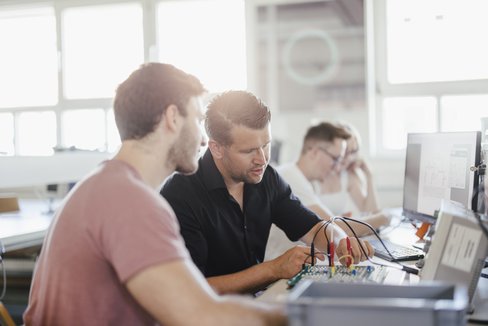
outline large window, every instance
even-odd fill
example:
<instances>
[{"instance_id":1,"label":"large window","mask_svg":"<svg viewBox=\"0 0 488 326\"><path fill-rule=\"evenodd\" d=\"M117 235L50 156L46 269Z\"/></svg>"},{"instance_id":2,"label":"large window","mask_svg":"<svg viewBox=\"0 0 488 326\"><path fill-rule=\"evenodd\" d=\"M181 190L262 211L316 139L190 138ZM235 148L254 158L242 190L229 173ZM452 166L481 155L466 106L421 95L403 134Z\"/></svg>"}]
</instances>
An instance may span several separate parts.
<instances>
[{"instance_id":1,"label":"large window","mask_svg":"<svg viewBox=\"0 0 488 326\"><path fill-rule=\"evenodd\" d=\"M13 155L14 151L14 131L13 114L9 113L0 113L0 128L1 132L0 143L0 155Z\"/></svg>"},{"instance_id":2,"label":"large window","mask_svg":"<svg viewBox=\"0 0 488 326\"><path fill-rule=\"evenodd\" d=\"M112 103L117 85L128 77L129 73L146 61L158 61L172 64L200 78L210 93L231 89L245 89L247 85L246 77L245 16L244 0L170 0L119 0L82 0L78 1L58 0L47 2L40 0L21 0L0 5L0 156L48 156L58 151L116 151L121 142L115 125Z\"/></svg>"},{"instance_id":3,"label":"large window","mask_svg":"<svg viewBox=\"0 0 488 326\"><path fill-rule=\"evenodd\" d=\"M53 111L36 111L34 112L22 112L19 114L18 139L19 144L18 149L20 155L49 155L53 153L53 148L56 144L56 117Z\"/></svg>"},{"instance_id":4,"label":"large window","mask_svg":"<svg viewBox=\"0 0 488 326\"><path fill-rule=\"evenodd\" d=\"M199 77L207 89L214 91L222 91L232 89L245 89L247 85L246 75L245 36L245 22L244 1L228 0L189 0L165 1L159 3L157 12L159 61L170 62Z\"/></svg>"},{"instance_id":5,"label":"large window","mask_svg":"<svg viewBox=\"0 0 488 326\"><path fill-rule=\"evenodd\" d=\"M488 28L488 22L484 17L488 9L488 2L483 0L422 1L418 0L380 0L374 2L376 49L376 128L372 128L376 133L376 143L378 151L385 154L404 149L408 132L462 131L481 130L481 118L488 117L488 49L484 42Z\"/></svg>"},{"instance_id":6,"label":"large window","mask_svg":"<svg viewBox=\"0 0 488 326\"><path fill-rule=\"evenodd\" d=\"M488 78L488 47L483 44L488 30L488 21L485 16L488 11L488 0L454 0L450 1L440 0L388 0L386 13L388 73L388 80L395 84L461 80L484 79Z\"/></svg>"},{"instance_id":7,"label":"large window","mask_svg":"<svg viewBox=\"0 0 488 326\"><path fill-rule=\"evenodd\" d=\"M56 22L53 8L45 7L36 7L25 10L14 10L10 9L0 10L0 42L1 46L0 55L0 107L18 107L52 105L57 103L58 81L56 34Z\"/></svg>"},{"instance_id":8,"label":"large window","mask_svg":"<svg viewBox=\"0 0 488 326\"><path fill-rule=\"evenodd\" d=\"M65 94L66 98L109 98L113 97L116 86L144 61L143 34L142 9L140 4L129 3L112 5L70 8L63 11L63 71Z\"/></svg>"}]
</instances>

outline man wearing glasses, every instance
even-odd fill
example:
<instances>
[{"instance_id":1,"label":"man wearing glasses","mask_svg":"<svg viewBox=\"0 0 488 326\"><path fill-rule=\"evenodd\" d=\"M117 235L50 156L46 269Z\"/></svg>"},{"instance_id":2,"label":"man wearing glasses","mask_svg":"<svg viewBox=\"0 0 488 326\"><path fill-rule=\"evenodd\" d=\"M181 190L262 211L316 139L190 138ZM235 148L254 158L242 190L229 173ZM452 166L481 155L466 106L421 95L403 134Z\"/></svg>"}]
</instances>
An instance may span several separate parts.
<instances>
[{"instance_id":1,"label":"man wearing glasses","mask_svg":"<svg viewBox=\"0 0 488 326\"><path fill-rule=\"evenodd\" d=\"M347 142L351 137L351 134L341 126L328 122L323 122L308 129L304 138L301 154L297 162L281 165L277 170L287 183L288 182L293 192L307 208L314 212L324 220L328 220L335 215L329 209L323 205L314 188L313 182L323 182L331 173L339 173L342 168L343 162L346 154ZM272 259L284 250L294 245L285 235L281 230L274 227L271 229L266 252L266 259ZM363 221L369 223L375 228L385 224L386 217L382 214L365 217ZM370 229L363 225L355 223L350 223L357 235L365 235L372 232ZM347 233L352 236L350 229L341 221L336 222Z\"/></svg>"},{"instance_id":2,"label":"man wearing glasses","mask_svg":"<svg viewBox=\"0 0 488 326\"><path fill-rule=\"evenodd\" d=\"M311 262L310 247L295 246L271 261L263 262L266 245L271 225L275 224L286 233L292 241L300 240L310 245L316 233L315 248L323 252L327 251L325 232L320 232L323 222L318 216L304 206L292 193L289 186L269 164L271 138L270 125L271 114L267 106L252 94L244 91L229 91L218 96L209 104L205 120L206 131L209 138L207 151L200 160L197 173L191 176L175 174L165 184L161 192L174 209L181 226L181 233L195 263L206 277L210 285L219 293L253 293L277 280L290 278L300 271L304 263ZM352 255L356 264L374 253L369 243L361 241L366 254L359 249L360 240L350 239ZM348 253L346 234L338 228L334 232L334 242L338 258ZM330 240L333 226L326 229ZM314 256L325 259L321 253Z\"/></svg>"}]
</instances>

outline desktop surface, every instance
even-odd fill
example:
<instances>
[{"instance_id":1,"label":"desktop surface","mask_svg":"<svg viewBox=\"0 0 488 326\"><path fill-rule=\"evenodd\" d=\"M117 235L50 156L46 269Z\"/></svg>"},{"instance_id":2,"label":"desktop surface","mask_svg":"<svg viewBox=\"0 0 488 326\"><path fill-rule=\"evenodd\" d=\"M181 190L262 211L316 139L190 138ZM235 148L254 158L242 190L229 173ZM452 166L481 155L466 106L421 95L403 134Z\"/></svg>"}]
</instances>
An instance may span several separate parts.
<instances>
[{"instance_id":1,"label":"desktop surface","mask_svg":"<svg viewBox=\"0 0 488 326\"><path fill-rule=\"evenodd\" d=\"M381 234L382 237L398 244L409 246L419 242L418 238L415 234L416 228L409 222L400 222L401 218L397 217L392 220L392 226L387 228ZM482 277L479 281L474 302L476 308L473 315L466 315L467 325L470 326L479 325L479 323L475 323L476 319L486 321L488 316L488 279ZM289 301L290 289L288 282L290 280L279 280L267 288L256 300L266 302L285 304ZM395 269L391 269L391 274L388 281L382 284L395 284L395 279L398 281L403 277L402 285L417 285L420 281L419 275L407 274L403 272ZM373 261L383 262L385 265L393 263L374 257ZM413 267L416 261L408 261L403 264ZM363 262L358 266L363 266L369 264ZM488 273L488 268L485 268L484 273ZM362 320L357 320L358 324Z\"/></svg>"},{"instance_id":2,"label":"desktop surface","mask_svg":"<svg viewBox=\"0 0 488 326\"><path fill-rule=\"evenodd\" d=\"M41 244L46 234L53 217L53 213L48 213L49 205L46 200L32 199L21 199L19 202L20 210L16 212L0 213L0 240L4 247L6 252L27 248Z\"/></svg>"}]
</instances>

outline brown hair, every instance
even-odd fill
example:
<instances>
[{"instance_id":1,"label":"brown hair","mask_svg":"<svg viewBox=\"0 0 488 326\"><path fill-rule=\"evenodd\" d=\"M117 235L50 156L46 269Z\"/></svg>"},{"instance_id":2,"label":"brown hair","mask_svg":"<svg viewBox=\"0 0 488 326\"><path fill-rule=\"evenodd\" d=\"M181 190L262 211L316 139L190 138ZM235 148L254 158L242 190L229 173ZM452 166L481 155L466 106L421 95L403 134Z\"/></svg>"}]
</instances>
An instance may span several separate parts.
<instances>
[{"instance_id":1,"label":"brown hair","mask_svg":"<svg viewBox=\"0 0 488 326\"><path fill-rule=\"evenodd\" d=\"M155 127L161 120L162 115L167 107L172 104L176 105L183 116L187 115L186 106L191 97L198 96L202 94L205 90L200 81L195 77L182 71L171 65L159 63L147 63L142 65L136 70L122 83L118 86L114 102L114 112L116 124L122 141L132 139L141 139L153 131Z\"/></svg>"},{"instance_id":2,"label":"brown hair","mask_svg":"<svg viewBox=\"0 0 488 326\"><path fill-rule=\"evenodd\" d=\"M341 126L328 122L323 122L319 124L314 126L313 126L308 129L303 141L302 154L306 152L315 143L321 141L329 142L333 142L337 138L346 140L350 138L352 135Z\"/></svg>"},{"instance_id":3,"label":"brown hair","mask_svg":"<svg viewBox=\"0 0 488 326\"><path fill-rule=\"evenodd\" d=\"M267 106L259 99L251 93L244 91L227 91L214 98L209 105L206 113L205 124L206 131L209 138L214 140L223 145L228 145L232 144L231 134L231 130L234 125L241 125L253 129L261 129L267 126L271 119L271 113Z\"/></svg>"}]
</instances>

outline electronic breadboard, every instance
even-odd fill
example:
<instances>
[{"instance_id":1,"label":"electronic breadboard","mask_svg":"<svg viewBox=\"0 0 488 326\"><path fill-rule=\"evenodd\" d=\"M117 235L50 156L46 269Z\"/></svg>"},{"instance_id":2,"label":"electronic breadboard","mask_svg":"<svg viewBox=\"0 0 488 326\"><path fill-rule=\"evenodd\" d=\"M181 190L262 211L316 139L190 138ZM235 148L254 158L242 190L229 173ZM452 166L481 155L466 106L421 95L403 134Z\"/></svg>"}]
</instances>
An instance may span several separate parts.
<instances>
[{"instance_id":1,"label":"electronic breadboard","mask_svg":"<svg viewBox=\"0 0 488 326\"><path fill-rule=\"evenodd\" d=\"M317 265L313 266L309 265L305 265L299 273L287 281L287 284L290 289L302 280L309 279L319 282L352 283L384 283L385 280L389 272L389 268L382 266L353 266L347 267L342 265L333 267L322 265Z\"/></svg>"}]
</instances>

